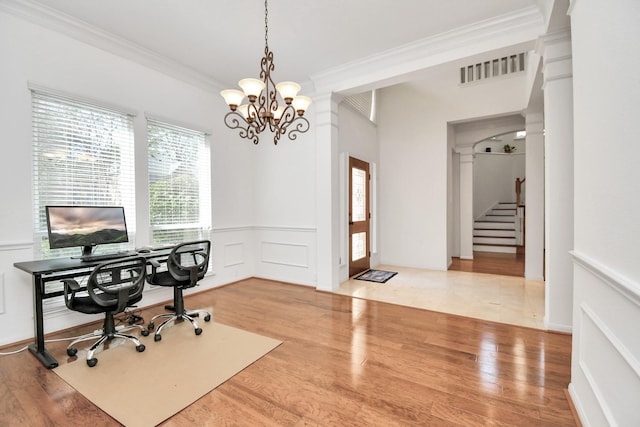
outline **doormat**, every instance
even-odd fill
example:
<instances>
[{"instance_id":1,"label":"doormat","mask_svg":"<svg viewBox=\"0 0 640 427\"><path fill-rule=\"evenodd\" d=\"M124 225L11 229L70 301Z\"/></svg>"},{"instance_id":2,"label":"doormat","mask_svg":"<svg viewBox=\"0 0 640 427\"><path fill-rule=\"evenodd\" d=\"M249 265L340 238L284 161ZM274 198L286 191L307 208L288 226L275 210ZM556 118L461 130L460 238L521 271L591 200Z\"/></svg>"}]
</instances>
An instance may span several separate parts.
<instances>
[{"instance_id":1,"label":"doormat","mask_svg":"<svg viewBox=\"0 0 640 427\"><path fill-rule=\"evenodd\" d=\"M385 271L379 270L375 270L371 269L355 277L355 279L360 280L370 281L380 283L384 283L390 279L398 273L396 272Z\"/></svg>"}]
</instances>

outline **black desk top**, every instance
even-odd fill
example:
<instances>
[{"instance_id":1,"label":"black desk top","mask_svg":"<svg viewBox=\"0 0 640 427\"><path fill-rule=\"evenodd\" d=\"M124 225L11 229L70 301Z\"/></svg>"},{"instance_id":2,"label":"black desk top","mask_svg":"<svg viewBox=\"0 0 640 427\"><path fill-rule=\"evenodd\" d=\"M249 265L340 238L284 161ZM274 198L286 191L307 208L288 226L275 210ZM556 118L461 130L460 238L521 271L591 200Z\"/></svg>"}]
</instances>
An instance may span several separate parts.
<instances>
[{"instance_id":1,"label":"black desk top","mask_svg":"<svg viewBox=\"0 0 640 427\"><path fill-rule=\"evenodd\" d=\"M105 261L106 260L88 261L84 261L78 258L64 257L59 258L54 258L14 263L14 267L15 267L30 274L45 274L69 270L75 270L88 267L93 267ZM138 255L147 259L168 256L172 249L162 249L144 253L138 253Z\"/></svg>"}]
</instances>

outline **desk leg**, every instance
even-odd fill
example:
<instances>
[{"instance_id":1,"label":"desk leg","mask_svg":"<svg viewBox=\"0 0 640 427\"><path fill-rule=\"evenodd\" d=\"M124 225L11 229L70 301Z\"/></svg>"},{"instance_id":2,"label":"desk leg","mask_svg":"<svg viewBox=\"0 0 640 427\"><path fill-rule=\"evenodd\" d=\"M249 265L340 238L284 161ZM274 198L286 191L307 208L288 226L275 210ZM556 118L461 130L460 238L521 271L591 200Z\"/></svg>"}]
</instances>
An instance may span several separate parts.
<instances>
[{"instance_id":1,"label":"desk leg","mask_svg":"<svg viewBox=\"0 0 640 427\"><path fill-rule=\"evenodd\" d=\"M57 360L46 351L45 346L43 316L43 305L44 283L43 283L41 274L33 274L33 284L35 294L33 299L34 303L34 326L36 337L36 343L29 346L29 350L38 358L43 365L49 369L52 369L58 366Z\"/></svg>"}]
</instances>

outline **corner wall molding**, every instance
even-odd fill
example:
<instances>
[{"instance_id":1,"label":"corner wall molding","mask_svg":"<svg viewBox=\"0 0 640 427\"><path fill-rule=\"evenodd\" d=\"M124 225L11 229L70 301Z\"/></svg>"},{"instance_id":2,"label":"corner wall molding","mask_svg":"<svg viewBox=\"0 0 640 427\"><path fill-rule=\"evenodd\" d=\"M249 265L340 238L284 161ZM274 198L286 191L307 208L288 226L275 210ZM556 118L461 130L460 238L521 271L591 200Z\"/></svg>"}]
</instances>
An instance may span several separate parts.
<instances>
[{"instance_id":1,"label":"corner wall molding","mask_svg":"<svg viewBox=\"0 0 640 427\"><path fill-rule=\"evenodd\" d=\"M502 37L511 45L519 43L530 43L532 49L535 41L544 31L544 19L535 5L514 12L442 33L339 66L315 74L310 77L318 92L340 92L364 85L384 81L390 84L402 82L404 78L400 76L461 58L456 49L467 49L464 56L472 56L468 51L470 46L482 51L477 46L483 45L487 40Z\"/></svg>"},{"instance_id":2,"label":"corner wall molding","mask_svg":"<svg viewBox=\"0 0 640 427\"><path fill-rule=\"evenodd\" d=\"M194 69L116 35L112 34L44 5L38 4L30 0L0 0L0 9L17 17L56 32L70 37L78 41L106 51L127 59L138 64L155 70L209 92L216 93L222 89L224 85Z\"/></svg>"}]
</instances>

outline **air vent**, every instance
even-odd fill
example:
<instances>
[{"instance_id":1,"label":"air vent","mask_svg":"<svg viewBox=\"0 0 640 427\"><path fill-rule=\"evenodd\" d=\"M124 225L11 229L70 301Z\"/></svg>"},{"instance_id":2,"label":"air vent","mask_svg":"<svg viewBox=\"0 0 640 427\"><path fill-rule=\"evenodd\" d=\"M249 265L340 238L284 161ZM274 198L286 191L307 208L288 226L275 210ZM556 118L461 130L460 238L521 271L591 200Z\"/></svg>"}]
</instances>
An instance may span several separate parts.
<instances>
[{"instance_id":1,"label":"air vent","mask_svg":"<svg viewBox=\"0 0 640 427\"><path fill-rule=\"evenodd\" d=\"M506 56L487 61L481 62L475 64L460 68L460 84L462 85L484 80L497 77L521 72L525 70L526 57L526 53L513 54L515 55Z\"/></svg>"},{"instance_id":2,"label":"air vent","mask_svg":"<svg viewBox=\"0 0 640 427\"><path fill-rule=\"evenodd\" d=\"M343 102L350 105L353 109L371 121L375 122L376 94L376 90L366 92L349 96L344 98Z\"/></svg>"}]
</instances>

